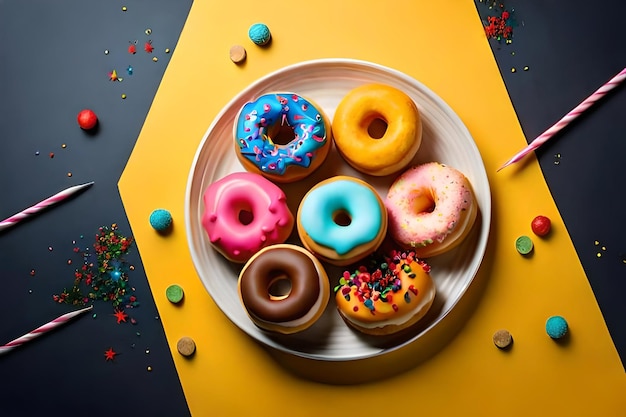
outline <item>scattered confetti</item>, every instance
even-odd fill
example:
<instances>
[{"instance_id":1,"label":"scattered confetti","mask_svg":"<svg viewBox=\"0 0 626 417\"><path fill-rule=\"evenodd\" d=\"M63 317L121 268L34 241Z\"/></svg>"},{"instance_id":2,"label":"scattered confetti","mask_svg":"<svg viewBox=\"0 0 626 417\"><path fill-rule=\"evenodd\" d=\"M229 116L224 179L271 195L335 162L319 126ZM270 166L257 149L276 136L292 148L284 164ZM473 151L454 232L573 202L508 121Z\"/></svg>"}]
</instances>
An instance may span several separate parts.
<instances>
[{"instance_id":1,"label":"scattered confetti","mask_svg":"<svg viewBox=\"0 0 626 417\"><path fill-rule=\"evenodd\" d=\"M603 255L603 253L602 252L606 251L606 246L601 246L600 249L601 251L597 252L596 255L597 258L601 258ZM595 246L599 246L600 244L600 242L596 240L594 243Z\"/></svg>"},{"instance_id":2,"label":"scattered confetti","mask_svg":"<svg viewBox=\"0 0 626 417\"><path fill-rule=\"evenodd\" d=\"M185 336L179 339L177 343L177 350L182 356L189 357L194 354L196 350L196 346L194 340L190 337Z\"/></svg>"},{"instance_id":3,"label":"scattered confetti","mask_svg":"<svg viewBox=\"0 0 626 417\"><path fill-rule=\"evenodd\" d=\"M513 340L512 336L508 330L499 330L494 333L493 338L493 342L497 347L501 349L505 349L511 346Z\"/></svg>"},{"instance_id":4,"label":"scattered confetti","mask_svg":"<svg viewBox=\"0 0 626 417\"><path fill-rule=\"evenodd\" d=\"M149 221L150 225L157 231L164 231L171 227L173 221L171 213L165 209L156 209L150 214Z\"/></svg>"},{"instance_id":5,"label":"scattered confetti","mask_svg":"<svg viewBox=\"0 0 626 417\"><path fill-rule=\"evenodd\" d=\"M168 286L166 290L166 296L169 301L174 304L177 304L181 302L184 296L184 292L181 286L180 286L176 284L171 284L173 285Z\"/></svg>"},{"instance_id":6,"label":"scattered confetti","mask_svg":"<svg viewBox=\"0 0 626 417\"><path fill-rule=\"evenodd\" d=\"M144 44L144 48L145 52L150 53L152 53L154 49L154 47L152 45L152 41L150 40Z\"/></svg>"},{"instance_id":7,"label":"scattered confetti","mask_svg":"<svg viewBox=\"0 0 626 417\"><path fill-rule=\"evenodd\" d=\"M123 12L127 11L127 7L125 6L123 6L122 9L122 11L125 11Z\"/></svg>"},{"instance_id":8,"label":"scattered confetti","mask_svg":"<svg viewBox=\"0 0 626 417\"><path fill-rule=\"evenodd\" d=\"M126 94L121 94L121 98L124 99L128 98L127 97Z\"/></svg>"},{"instance_id":9,"label":"scattered confetti","mask_svg":"<svg viewBox=\"0 0 626 417\"><path fill-rule=\"evenodd\" d=\"M105 55L108 55L109 54L109 50L107 49L105 49L104 52Z\"/></svg>"},{"instance_id":10,"label":"scattered confetti","mask_svg":"<svg viewBox=\"0 0 626 417\"><path fill-rule=\"evenodd\" d=\"M149 28L148 28L144 31L146 35L150 35L152 32L153 31Z\"/></svg>"},{"instance_id":11,"label":"scattered confetti","mask_svg":"<svg viewBox=\"0 0 626 417\"><path fill-rule=\"evenodd\" d=\"M112 347L107 350L106 350L104 354L106 362L107 361L113 361L117 353L114 351Z\"/></svg>"},{"instance_id":12,"label":"scattered confetti","mask_svg":"<svg viewBox=\"0 0 626 417\"><path fill-rule=\"evenodd\" d=\"M130 42L130 44L128 48L128 53L131 54L136 54L136 41L134 42Z\"/></svg>"},{"instance_id":13,"label":"scattered confetti","mask_svg":"<svg viewBox=\"0 0 626 417\"><path fill-rule=\"evenodd\" d=\"M516 68L512 67L514 68L511 68L511 72L514 73L516 72Z\"/></svg>"},{"instance_id":14,"label":"scattered confetti","mask_svg":"<svg viewBox=\"0 0 626 417\"><path fill-rule=\"evenodd\" d=\"M116 71L115 69L108 73L109 79L111 81L116 81L118 80L118 76Z\"/></svg>"},{"instance_id":15,"label":"scattered confetti","mask_svg":"<svg viewBox=\"0 0 626 417\"><path fill-rule=\"evenodd\" d=\"M54 158L54 153L52 152L50 152L49 155L50 158Z\"/></svg>"},{"instance_id":16,"label":"scattered confetti","mask_svg":"<svg viewBox=\"0 0 626 417\"><path fill-rule=\"evenodd\" d=\"M523 255L526 255L532 252L534 246L532 240L527 236L521 236L519 237L518 237L515 243L516 248L519 253Z\"/></svg>"},{"instance_id":17,"label":"scattered confetti","mask_svg":"<svg viewBox=\"0 0 626 417\"><path fill-rule=\"evenodd\" d=\"M128 75L133 75L134 70L132 66L130 65L128 65L127 70L126 68Z\"/></svg>"},{"instance_id":18,"label":"scattered confetti","mask_svg":"<svg viewBox=\"0 0 626 417\"><path fill-rule=\"evenodd\" d=\"M166 54L169 54L170 52L170 48L166 48L165 51Z\"/></svg>"},{"instance_id":19,"label":"scattered confetti","mask_svg":"<svg viewBox=\"0 0 626 417\"><path fill-rule=\"evenodd\" d=\"M512 17L511 12L505 9L503 4L500 4L499 9L501 10L500 15L491 16L487 16L487 22L483 25L488 39L494 39L498 41L505 40L505 43L510 44L513 34Z\"/></svg>"},{"instance_id":20,"label":"scattered confetti","mask_svg":"<svg viewBox=\"0 0 626 417\"><path fill-rule=\"evenodd\" d=\"M35 276L36 272L35 269L31 269L30 274L31 276Z\"/></svg>"},{"instance_id":21,"label":"scattered confetti","mask_svg":"<svg viewBox=\"0 0 626 417\"><path fill-rule=\"evenodd\" d=\"M128 315L122 310L116 310L114 314L112 314L116 317L117 321L117 324L119 324L122 322L126 322L126 320L128 317Z\"/></svg>"},{"instance_id":22,"label":"scattered confetti","mask_svg":"<svg viewBox=\"0 0 626 417\"><path fill-rule=\"evenodd\" d=\"M523 69L524 71L528 71L529 69L529 67L528 66L524 66Z\"/></svg>"},{"instance_id":23,"label":"scattered confetti","mask_svg":"<svg viewBox=\"0 0 626 417\"><path fill-rule=\"evenodd\" d=\"M561 154L559 153L555 154L554 155L554 165L559 165L561 160Z\"/></svg>"},{"instance_id":24,"label":"scattered confetti","mask_svg":"<svg viewBox=\"0 0 626 417\"><path fill-rule=\"evenodd\" d=\"M551 222L549 218L541 215L534 218L531 223L531 228L533 232L538 236L546 236L550 232L551 228Z\"/></svg>"},{"instance_id":25,"label":"scattered confetti","mask_svg":"<svg viewBox=\"0 0 626 417\"><path fill-rule=\"evenodd\" d=\"M269 42L271 38L271 34L268 26L262 23L257 23L252 25L249 29L248 34L251 41L255 44L261 46L265 45Z\"/></svg>"},{"instance_id":26,"label":"scattered confetti","mask_svg":"<svg viewBox=\"0 0 626 417\"><path fill-rule=\"evenodd\" d=\"M564 337L568 332L568 323L563 317L559 316L553 316L548 318L545 325L546 331L549 337L553 339L560 339Z\"/></svg>"},{"instance_id":27,"label":"scattered confetti","mask_svg":"<svg viewBox=\"0 0 626 417\"><path fill-rule=\"evenodd\" d=\"M98 299L112 303L116 313L121 310L121 306L132 308L140 305L133 293L134 289L129 288L128 283L127 264L123 257L128 254L133 242L132 238L121 235L117 230L118 225L114 224L110 227L100 227L93 246L96 253L92 253L87 247L81 254L83 261L82 266L74 271L74 284L72 288L63 290L59 295L53 295L53 300L59 303L75 305L84 305L90 300ZM84 287L87 291L86 295L83 291ZM74 247L74 252L79 252Z\"/></svg>"},{"instance_id":28,"label":"scattered confetti","mask_svg":"<svg viewBox=\"0 0 626 417\"><path fill-rule=\"evenodd\" d=\"M147 369L148 372L151 372L152 371L152 367L150 366L148 366Z\"/></svg>"},{"instance_id":29,"label":"scattered confetti","mask_svg":"<svg viewBox=\"0 0 626 417\"><path fill-rule=\"evenodd\" d=\"M244 47L240 45L235 45L230 48L230 58L233 62L237 64L242 62L246 59L247 53Z\"/></svg>"},{"instance_id":30,"label":"scattered confetti","mask_svg":"<svg viewBox=\"0 0 626 417\"><path fill-rule=\"evenodd\" d=\"M157 57L153 57L152 60L153 62L157 62L158 60L158 58Z\"/></svg>"},{"instance_id":31,"label":"scattered confetti","mask_svg":"<svg viewBox=\"0 0 626 417\"><path fill-rule=\"evenodd\" d=\"M98 118L96 114L93 110L89 109L83 109L78 113L77 118L77 122L80 128L84 130L90 130L94 128L98 123ZM117 79L117 75L114 69L112 75Z\"/></svg>"},{"instance_id":32,"label":"scattered confetti","mask_svg":"<svg viewBox=\"0 0 626 417\"><path fill-rule=\"evenodd\" d=\"M64 150L67 146L66 144L62 144L61 146Z\"/></svg>"},{"instance_id":33,"label":"scattered confetti","mask_svg":"<svg viewBox=\"0 0 626 417\"><path fill-rule=\"evenodd\" d=\"M41 152L37 151L35 153L36 156L40 155L40 153Z\"/></svg>"}]
</instances>

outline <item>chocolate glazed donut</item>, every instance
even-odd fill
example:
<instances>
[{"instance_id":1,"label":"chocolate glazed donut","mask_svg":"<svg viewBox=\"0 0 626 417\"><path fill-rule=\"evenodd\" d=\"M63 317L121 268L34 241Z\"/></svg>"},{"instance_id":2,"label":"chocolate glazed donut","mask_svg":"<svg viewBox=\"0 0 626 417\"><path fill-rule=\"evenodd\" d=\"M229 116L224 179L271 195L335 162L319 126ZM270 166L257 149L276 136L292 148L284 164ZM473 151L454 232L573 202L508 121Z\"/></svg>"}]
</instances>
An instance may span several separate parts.
<instances>
[{"instance_id":1,"label":"chocolate glazed donut","mask_svg":"<svg viewBox=\"0 0 626 417\"><path fill-rule=\"evenodd\" d=\"M308 327L320 316L327 304L329 296L328 278L320 262L304 249L294 245L280 244L267 247L260 251L248 261L242 270L239 279L239 292L241 300L250 317L259 327L283 333L292 333Z\"/></svg>"}]
</instances>

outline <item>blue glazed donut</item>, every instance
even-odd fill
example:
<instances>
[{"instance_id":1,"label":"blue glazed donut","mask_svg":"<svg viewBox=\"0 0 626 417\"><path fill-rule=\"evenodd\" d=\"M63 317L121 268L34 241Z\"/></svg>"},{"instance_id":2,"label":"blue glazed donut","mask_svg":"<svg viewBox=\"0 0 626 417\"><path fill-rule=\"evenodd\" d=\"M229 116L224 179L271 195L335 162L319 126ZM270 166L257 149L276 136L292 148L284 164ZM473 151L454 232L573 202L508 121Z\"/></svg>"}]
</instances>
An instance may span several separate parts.
<instances>
[{"instance_id":1,"label":"blue glazed donut","mask_svg":"<svg viewBox=\"0 0 626 417\"><path fill-rule=\"evenodd\" d=\"M319 183L304 196L297 213L297 227L300 238L304 246L319 258L329 263L341 266L356 262L374 252L381 245L387 230L387 212L379 195L370 185L359 179L346 176L335 176Z\"/></svg>"},{"instance_id":2,"label":"blue glazed donut","mask_svg":"<svg viewBox=\"0 0 626 417\"><path fill-rule=\"evenodd\" d=\"M258 173L276 182L292 182L306 177L321 165L327 157L332 142L330 123L321 109L310 101L294 93L273 93L263 95L243 106L235 121L234 132L237 156L246 170ZM273 136L286 124L293 132L293 139L284 145L275 143Z\"/></svg>"}]
</instances>

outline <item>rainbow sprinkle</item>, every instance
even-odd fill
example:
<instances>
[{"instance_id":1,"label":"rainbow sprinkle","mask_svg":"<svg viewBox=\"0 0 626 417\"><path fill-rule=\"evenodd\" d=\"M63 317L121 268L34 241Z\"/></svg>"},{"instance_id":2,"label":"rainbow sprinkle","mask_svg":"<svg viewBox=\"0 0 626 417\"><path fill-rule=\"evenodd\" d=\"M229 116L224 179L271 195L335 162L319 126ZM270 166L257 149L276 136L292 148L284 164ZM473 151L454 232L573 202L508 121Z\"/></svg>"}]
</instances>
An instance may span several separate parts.
<instances>
[{"instance_id":1,"label":"rainbow sprinkle","mask_svg":"<svg viewBox=\"0 0 626 417\"><path fill-rule=\"evenodd\" d=\"M399 275L400 271L405 272L411 278L415 278L415 274L412 270L410 264L415 262L421 266L425 272L430 273L431 267L422 260L418 259L413 251L407 252L393 251L388 255L379 255L371 258L370 267L361 264L354 272L345 271L334 289L335 294L339 290L346 300L350 301L352 295L356 296L360 302L373 314L375 313L375 302L379 300L391 304L394 311L398 311L398 307L394 300L396 294L401 295L406 303L410 303L410 293L417 295L418 290L412 285L407 289L403 291ZM359 307L354 307L356 312Z\"/></svg>"}]
</instances>

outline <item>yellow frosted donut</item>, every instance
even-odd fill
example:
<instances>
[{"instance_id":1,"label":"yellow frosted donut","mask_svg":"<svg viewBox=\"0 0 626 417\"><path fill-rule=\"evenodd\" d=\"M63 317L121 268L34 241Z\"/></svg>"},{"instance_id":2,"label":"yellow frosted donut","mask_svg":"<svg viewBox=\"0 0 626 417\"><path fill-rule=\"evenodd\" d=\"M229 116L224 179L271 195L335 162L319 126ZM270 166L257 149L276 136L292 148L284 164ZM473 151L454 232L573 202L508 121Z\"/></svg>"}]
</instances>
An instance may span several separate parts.
<instances>
[{"instance_id":1,"label":"yellow frosted donut","mask_svg":"<svg viewBox=\"0 0 626 417\"><path fill-rule=\"evenodd\" d=\"M404 248L414 250L418 257L427 258L441 254L457 246L468 234L477 216L478 208L470 182L463 173L451 167L435 162L431 162L408 169L397 178L389 188L385 203L389 217L389 232L392 238Z\"/></svg>"},{"instance_id":2,"label":"yellow frosted donut","mask_svg":"<svg viewBox=\"0 0 626 417\"><path fill-rule=\"evenodd\" d=\"M342 99L337 108L333 119L332 128L337 149L347 163L363 173L376 176L385 176L399 171L409 164L420 147L422 138L422 124L419 112L413 100L403 92L391 86L380 84L366 84L352 90Z\"/></svg>"}]
</instances>

